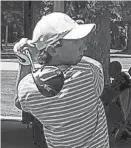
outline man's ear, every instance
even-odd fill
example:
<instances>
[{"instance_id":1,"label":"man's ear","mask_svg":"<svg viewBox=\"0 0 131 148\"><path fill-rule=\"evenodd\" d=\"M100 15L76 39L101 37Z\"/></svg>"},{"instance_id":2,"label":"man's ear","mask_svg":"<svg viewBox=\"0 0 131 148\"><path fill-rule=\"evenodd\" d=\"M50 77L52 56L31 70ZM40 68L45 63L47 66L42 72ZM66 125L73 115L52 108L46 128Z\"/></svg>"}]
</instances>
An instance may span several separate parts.
<instances>
[{"instance_id":1,"label":"man's ear","mask_svg":"<svg viewBox=\"0 0 131 148\"><path fill-rule=\"evenodd\" d=\"M56 56L57 54L56 48L54 48L54 47L50 45L46 47L46 51L52 56Z\"/></svg>"}]
</instances>

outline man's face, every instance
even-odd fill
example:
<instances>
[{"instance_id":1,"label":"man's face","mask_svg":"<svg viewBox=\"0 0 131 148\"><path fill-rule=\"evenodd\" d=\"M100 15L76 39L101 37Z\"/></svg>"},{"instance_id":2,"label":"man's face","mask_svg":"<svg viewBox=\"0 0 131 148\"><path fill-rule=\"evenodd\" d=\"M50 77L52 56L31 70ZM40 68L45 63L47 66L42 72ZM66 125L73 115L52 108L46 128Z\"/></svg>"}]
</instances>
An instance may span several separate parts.
<instances>
[{"instance_id":1,"label":"man's face","mask_svg":"<svg viewBox=\"0 0 131 148\"><path fill-rule=\"evenodd\" d=\"M58 55L59 55L59 59L61 62L61 63L65 64L69 64L73 65L78 63L81 59L83 56L85 49L86 51L86 46L83 41L84 40L78 39L80 40L61 40L61 44L62 46L57 49Z\"/></svg>"}]
</instances>

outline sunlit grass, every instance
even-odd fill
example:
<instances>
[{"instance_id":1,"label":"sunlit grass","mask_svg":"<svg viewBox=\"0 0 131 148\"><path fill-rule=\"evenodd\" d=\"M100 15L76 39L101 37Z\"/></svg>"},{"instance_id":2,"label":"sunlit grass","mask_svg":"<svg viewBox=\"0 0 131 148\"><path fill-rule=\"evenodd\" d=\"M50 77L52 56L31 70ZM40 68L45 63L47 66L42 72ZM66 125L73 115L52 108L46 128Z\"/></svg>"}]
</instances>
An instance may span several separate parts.
<instances>
[{"instance_id":1,"label":"sunlit grass","mask_svg":"<svg viewBox=\"0 0 131 148\"><path fill-rule=\"evenodd\" d=\"M1 115L8 116L21 116L21 111L16 108L14 104L15 92L15 85L16 81L17 71L1 71Z\"/></svg>"}]
</instances>

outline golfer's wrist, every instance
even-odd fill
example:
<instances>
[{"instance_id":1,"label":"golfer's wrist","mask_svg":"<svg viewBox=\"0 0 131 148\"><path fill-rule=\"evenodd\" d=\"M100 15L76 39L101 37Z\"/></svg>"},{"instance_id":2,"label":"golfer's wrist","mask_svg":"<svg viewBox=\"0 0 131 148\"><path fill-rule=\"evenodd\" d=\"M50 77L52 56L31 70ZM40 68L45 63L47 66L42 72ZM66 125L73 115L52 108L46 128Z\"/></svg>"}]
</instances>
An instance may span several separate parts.
<instances>
[{"instance_id":1,"label":"golfer's wrist","mask_svg":"<svg viewBox=\"0 0 131 148\"><path fill-rule=\"evenodd\" d=\"M31 63L29 62L27 63L23 63L19 61L19 65L22 66L26 66L31 67Z\"/></svg>"},{"instance_id":2,"label":"golfer's wrist","mask_svg":"<svg viewBox=\"0 0 131 148\"><path fill-rule=\"evenodd\" d=\"M24 65L20 64L19 67L20 67L20 71L21 75L20 73L21 77L22 78L28 74L31 73L31 65Z\"/></svg>"}]
</instances>

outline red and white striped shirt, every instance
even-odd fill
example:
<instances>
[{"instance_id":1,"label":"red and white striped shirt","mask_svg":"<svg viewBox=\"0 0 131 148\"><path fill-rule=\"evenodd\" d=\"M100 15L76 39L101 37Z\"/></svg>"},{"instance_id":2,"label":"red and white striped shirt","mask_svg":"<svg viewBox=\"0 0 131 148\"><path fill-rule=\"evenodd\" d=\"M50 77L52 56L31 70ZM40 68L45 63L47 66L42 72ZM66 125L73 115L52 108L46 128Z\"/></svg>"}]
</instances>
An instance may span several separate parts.
<instances>
[{"instance_id":1,"label":"red and white striped shirt","mask_svg":"<svg viewBox=\"0 0 131 148\"><path fill-rule=\"evenodd\" d=\"M45 136L47 142L48 148L109 148L109 142L107 124L106 118L103 105L99 97L103 91L104 83L103 73L101 68L98 66L101 66L100 63L92 59L85 57L83 57L80 63L75 66L73 66L65 73L71 77L67 79L66 78L63 88L57 96L51 97L45 97L41 95L36 86L30 73L22 79L19 84L18 91L19 100L21 104L23 110L31 113L43 124Z\"/></svg>"}]
</instances>

